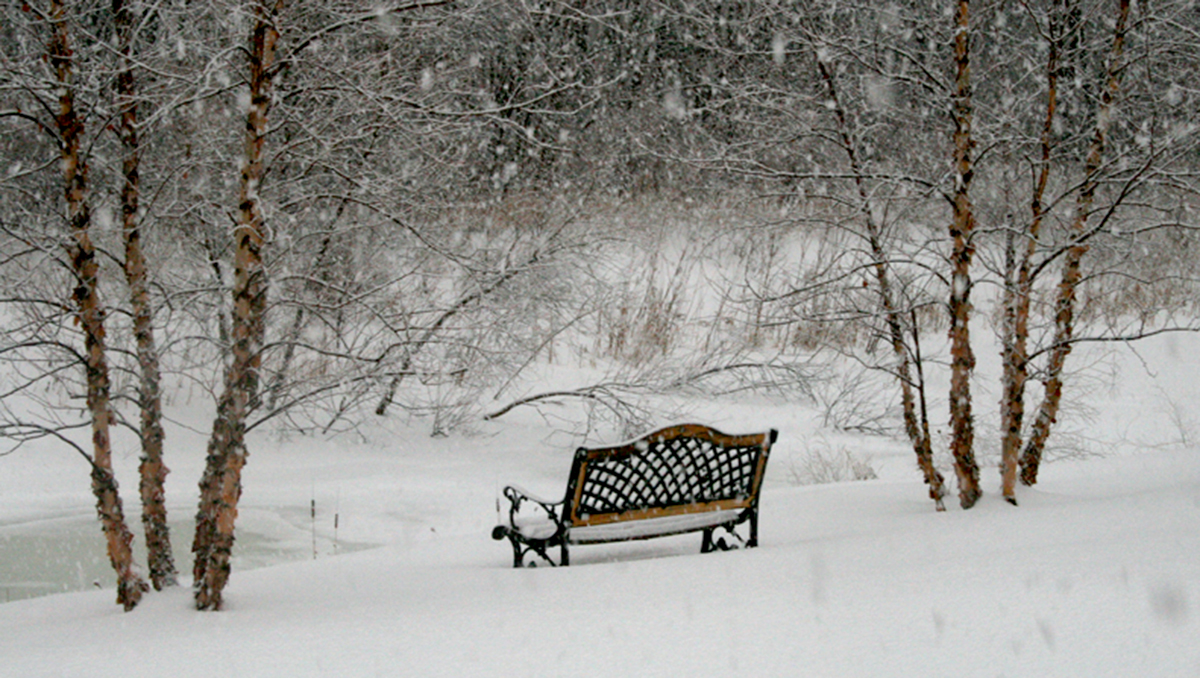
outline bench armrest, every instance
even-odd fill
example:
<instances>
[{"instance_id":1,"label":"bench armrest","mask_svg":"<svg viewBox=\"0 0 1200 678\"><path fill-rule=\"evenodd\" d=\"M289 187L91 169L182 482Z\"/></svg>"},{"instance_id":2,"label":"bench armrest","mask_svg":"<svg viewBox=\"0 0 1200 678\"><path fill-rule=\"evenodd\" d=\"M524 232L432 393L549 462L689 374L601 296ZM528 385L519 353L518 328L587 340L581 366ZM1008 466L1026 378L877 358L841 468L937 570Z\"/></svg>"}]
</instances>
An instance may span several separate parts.
<instances>
[{"instance_id":1,"label":"bench armrest","mask_svg":"<svg viewBox=\"0 0 1200 678\"><path fill-rule=\"evenodd\" d=\"M563 510L565 501L549 501L518 486L511 485L504 488L502 493L510 502L507 524L498 526L493 532L493 538L501 539L511 530L519 533L530 532L530 528L539 523L551 527L548 534L545 528L532 530L535 539L547 539L563 534L565 530ZM528 510L525 516L519 515L525 503L532 503L545 514L544 518L536 516L537 510L534 510L535 516L530 516Z\"/></svg>"},{"instance_id":2,"label":"bench armrest","mask_svg":"<svg viewBox=\"0 0 1200 678\"><path fill-rule=\"evenodd\" d=\"M562 499L556 501L547 499L533 493L518 485L511 485L504 488L503 494L512 501L532 501L544 507L554 506L564 504Z\"/></svg>"}]
</instances>

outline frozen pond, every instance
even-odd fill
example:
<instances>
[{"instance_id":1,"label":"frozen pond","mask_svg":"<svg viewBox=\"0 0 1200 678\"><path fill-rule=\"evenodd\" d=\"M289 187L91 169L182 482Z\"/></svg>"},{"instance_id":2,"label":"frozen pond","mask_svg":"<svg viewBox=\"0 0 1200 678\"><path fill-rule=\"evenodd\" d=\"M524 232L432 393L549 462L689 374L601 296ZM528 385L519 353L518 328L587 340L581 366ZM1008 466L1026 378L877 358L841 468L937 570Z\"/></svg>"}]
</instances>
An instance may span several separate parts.
<instances>
[{"instance_id":1,"label":"frozen pond","mask_svg":"<svg viewBox=\"0 0 1200 678\"><path fill-rule=\"evenodd\" d=\"M101 588L115 589L115 575L108 561L100 525L95 514L75 514L0 524L0 603L56 593ZM233 556L233 571L254 569L278 563L324 557L372 547L368 544L335 542L330 534L314 534L303 528L302 512L265 509L242 509ZM171 536L176 565L182 576L190 572L192 562L190 550L194 523L189 512L182 507L173 513L189 517L171 521ZM136 561L144 570L146 557L140 520L134 515L129 525L135 536L134 544Z\"/></svg>"}]
</instances>

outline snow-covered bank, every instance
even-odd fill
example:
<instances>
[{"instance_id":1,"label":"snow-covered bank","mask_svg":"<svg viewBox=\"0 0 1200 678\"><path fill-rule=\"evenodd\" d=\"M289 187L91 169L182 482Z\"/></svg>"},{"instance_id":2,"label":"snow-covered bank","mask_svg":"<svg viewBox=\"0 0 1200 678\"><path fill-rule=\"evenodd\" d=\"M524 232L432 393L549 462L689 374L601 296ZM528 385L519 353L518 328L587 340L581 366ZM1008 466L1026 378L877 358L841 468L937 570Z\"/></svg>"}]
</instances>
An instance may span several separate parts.
<instances>
[{"instance_id":1,"label":"snow-covered bank","mask_svg":"<svg viewBox=\"0 0 1200 678\"><path fill-rule=\"evenodd\" d=\"M320 439L255 433L239 524L244 552L230 580L224 613L195 613L187 587L149 595L136 611L122 614L111 590L77 592L0 604L0 676L248 676L714 676L740 672L761 676L1200 676L1200 452L1190 440L1196 388L1196 337L1147 344L1123 360L1107 386L1090 391L1092 456L1048 463L1037 488L1021 488L1017 509L999 500L996 468L983 468L985 499L973 510L935 513L903 442L821 430L812 407L753 397L690 404L695 417L736 433L774 426L782 430L768 469L758 550L698 555L699 536L575 549L570 569L511 570L508 545L489 540L499 486L515 481L543 494L561 493L577 435L554 429L532 410L514 413L469 435L430 439L423 428L396 420L352 438ZM89 514L91 502L80 460L60 450L40 449L0 458L0 561L20 558L20 542L6 536ZM203 456L205 411L176 411L168 492L174 518L188 522ZM793 484L796 459L821 448L848 448L879 472L877 480L810 486ZM135 454L127 451L117 460L124 489L134 487ZM254 562L252 541L261 537L276 555ZM184 555L192 535L184 525L172 535Z\"/></svg>"},{"instance_id":2,"label":"snow-covered bank","mask_svg":"<svg viewBox=\"0 0 1200 678\"><path fill-rule=\"evenodd\" d=\"M751 551L698 555L694 538L578 550L579 563L567 569L510 570L507 549L484 534L437 536L375 550L236 573L228 591L229 610L218 614L194 612L185 588L152 596L130 615L113 605L111 590L61 595L0 605L0 652L5 676L284 676L715 675L909 676L917 674L1011 676L1182 676L1200 673L1200 455L1192 450L1050 466L1039 489L1024 492L1020 509L990 497L972 512L933 513L914 480L768 489L762 505L762 547Z\"/></svg>"}]
</instances>

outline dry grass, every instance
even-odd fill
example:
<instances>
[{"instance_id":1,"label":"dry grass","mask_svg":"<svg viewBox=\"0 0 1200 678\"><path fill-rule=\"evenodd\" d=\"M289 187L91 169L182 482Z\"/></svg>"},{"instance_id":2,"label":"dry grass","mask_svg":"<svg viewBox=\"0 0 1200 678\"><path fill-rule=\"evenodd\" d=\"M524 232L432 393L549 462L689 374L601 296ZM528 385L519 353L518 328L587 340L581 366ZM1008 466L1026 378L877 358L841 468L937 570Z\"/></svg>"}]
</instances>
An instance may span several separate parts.
<instances>
[{"instance_id":1,"label":"dry grass","mask_svg":"<svg viewBox=\"0 0 1200 678\"><path fill-rule=\"evenodd\" d=\"M801 485L826 484L840 482L870 480L878 477L869 460L861 457L842 444L836 447L826 441L822 440L807 446L803 456L793 459L789 469L793 483Z\"/></svg>"}]
</instances>

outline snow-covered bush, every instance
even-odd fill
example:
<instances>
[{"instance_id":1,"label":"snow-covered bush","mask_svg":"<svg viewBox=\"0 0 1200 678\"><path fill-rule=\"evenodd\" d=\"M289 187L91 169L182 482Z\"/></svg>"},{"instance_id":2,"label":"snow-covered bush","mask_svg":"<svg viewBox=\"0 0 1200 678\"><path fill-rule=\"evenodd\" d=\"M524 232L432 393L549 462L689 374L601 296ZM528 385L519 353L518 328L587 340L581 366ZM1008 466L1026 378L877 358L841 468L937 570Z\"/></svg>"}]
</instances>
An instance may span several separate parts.
<instances>
[{"instance_id":1,"label":"snow-covered bush","mask_svg":"<svg viewBox=\"0 0 1200 678\"><path fill-rule=\"evenodd\" d=\"M849 481L871 480L877 478L876 472L872 466L869 458L863 458L844 445L835 446L824 440L820 440L807 446L802 456L791 459L790 470L791 478L795 484L803 485L824 484Z\"/></svg>"}]
</instances>

